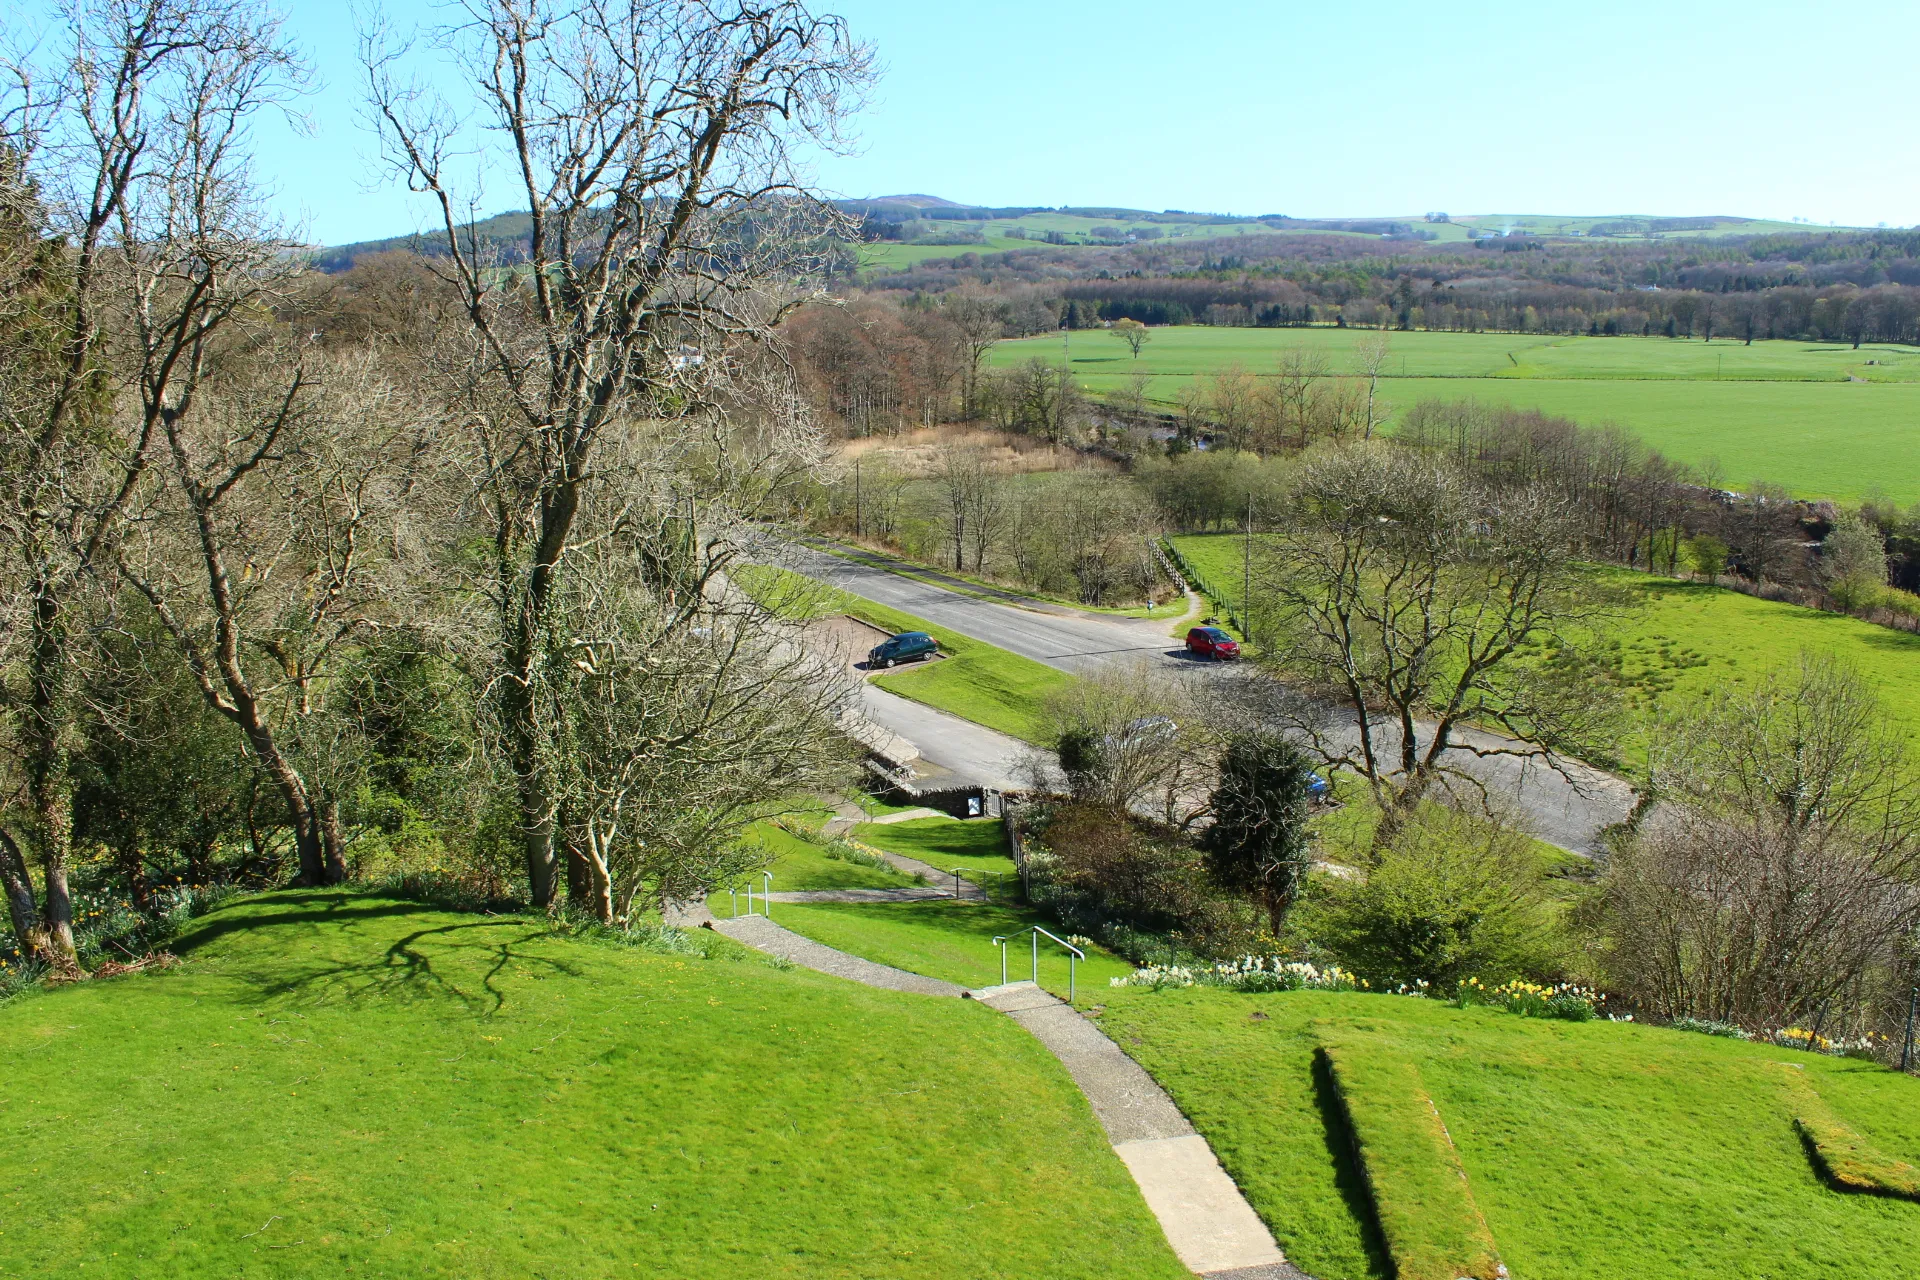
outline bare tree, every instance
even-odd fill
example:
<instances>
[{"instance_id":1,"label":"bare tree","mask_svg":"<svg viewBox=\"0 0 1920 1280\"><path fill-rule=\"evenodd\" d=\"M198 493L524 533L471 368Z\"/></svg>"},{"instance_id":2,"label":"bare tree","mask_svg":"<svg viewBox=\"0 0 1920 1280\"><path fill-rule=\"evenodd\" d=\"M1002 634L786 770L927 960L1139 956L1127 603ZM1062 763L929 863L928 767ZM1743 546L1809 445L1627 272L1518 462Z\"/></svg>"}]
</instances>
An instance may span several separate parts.
<instances>
[{"instance_id":1,"label":"bare tree","mask_svg":"<svg viewBox=\"0 0 1920 1280\"><path fill-rule=\"evenodd\" d=\"M979 388L982 362L989 350L1004 336L1006 325L1006 304L1000 300L969 293L961 293L950 299L942 310L959 330L965 358L962 371L962 418L970 421L980 413Z\"/></svg>"},{"instance_id":2,"label":"bare tree","mask_svg":"<svg viewBox=\"0 0 1920 1280\"><path fill-rule=\"evenodd\" d=\"M798 0L741 0L689 6L674 0L591 0L566 7L543 0L471 0L429 43L465 83L467 106L451 107L405 76L410 49L375 29L364 42L373 104L394 169L437 203L448 270L464 298L485 391L474 403L484 420L473 510L484 515L493 552L485 590L495 609L492 671L486 678L518 791L530 893L538 905L552 902L556 883L555 809L535 699L535 671L599 446L612 433L711 436L715 384L727 381L733 348L765 336L799 297L788 286L824 270L844 221L800 186L797 149L841 146L841 126L871 78L871 55L835 16L818 16ZM466 226L481 193L460 180L456 161L470 145L509 171L529 219L522 264L504 271ZM699 522L695 479L668 469L655 477L660 509ZM715 572L728 558L722 541L687 528L703 572ZM463 133L469 113L483 122L479 139Z\"/></svg>"},{"instance_id":3,"label":"bare tree","mask_svg":"<svg viewBox=\"0 0 1920 1280\"><path fill-rule=\"evenodd\" d=\"M1418 799L1443 774L1459 775L1454 754L1523 756L1558 766L1560 753L1603 740L1612 723L1607 687L1573 644L1574 636L1606 615L1608 600L1571 562L1576 528L1568 502L1538 487L1493 497L1480 491L1444 462L1430 456L1374 441L1311 457L1296 474L1289 512L1270 545L1254 589L1270 664L1343 707L1346 725L1297 724L1327 764L1350 769L1366 780L1387 809ZM1471 720L1501 727L1512 741L1479 741L1461 732ZM1542 646L1548 659L1528 656Z\"/></svg>"},{"instance_id":4,"label":"bare tree","mask_svg":"<svg viewBox=\"0 0 1920 1280\"><path fill-rule=\"evenodd\" d=\"M1174 677L1143 663L1105 669L1079 680L1048 703L1049 728L1070 790L1079 801L1123 812L1131 810L1185 830L1204 817L1220 740L1210 715L1184 677Z\"/></svg>"},{"instance_id":5,"label":"bare tree","mask_svg":"<svg viewBox=\"0 0 1920 1280\"><path fill-rule=\"evenodd\" d=\"M960 446L946 446L939 452L934 477L940 498L942 518L953 547L953 566L956 573L966 571L968 549L989 536L978 531L974 523L984 505L993 505L993 500L985 495L993 488L993 478L988 472L984 456L979 449Z\"/></svg>"},{"instance_id":6,"label":"bare tree","mask_svg":"<svg viewBox=\"0 0 1920 1280\"><path fill-rule=\"evenodd\" d=\"M28 608L28 638L16 724L27 794L29 844L41 866L45 902L20 933L29 947L70 959L73 950L68 872L71 846L73 698L83 648L75 634L84 597L150 462L150 447L167 421L190 414L207 351L253 291L245 277L283 247L265 251L248 187L246 143L252 118L296 89L302 74L272 18L237 0L113 0L69 10L59 44L42 59L14 63L4 107L6 174L7 217L43 223L55 239L44 249L46 278L57 281L39 318L54 354L22 381L9 377L4 415L9 455L5 526ZM121 406L122 376L132 382L131 409Z\"/></svg>"},{"instance_id":7,"label":"bare tree","mask_svg":"<svg viewBox=\"0 0 1920 1280\"><path fill-rule=\"evenodd\" d=\"M1366 384L1366 403L1363 421L1362 438L1370 440L1387 415L1390 406L1377 399L1377 389L1382 370L1390 354L1390 334L1385 330L1380 330L1357 342L1355 349L1360 374Z\"/></svg>"},{"instance_id":8,"label":"bare tree","mask_svg":"<svg viewBox=\"0 0 1920 1280\"><path fill-rule=\"evenodd\" d=\"M844 674L819 661L754 605L718 591L695 606L703 625L686 629L630 571L633 556L646 549L619 546L630 530L618 528L574 557L539 666L536 705L553 721L542 736L562 834L583 865L587 882L582 905L600 922L630 924L637 906L700 898L715 885L757 863L737 839L744 826L778 807L778 797L843 787L851 777L852 754L834 724L849 692Z\"/></svg>"},{"instance_id":9,"label":"bare tree","mask_svg":"<svg viewBox=\"0 0 1920 1280\"><path fill-rule=\"evenodd\" d=\"M1920 792L1903 739L1888 726L1878 698L1858 674L1827 655L1803 654L1797 666L1722 692L1675 723L1655 744L1652 794L1659 798L1619 843L1604 878L1603 951L1611 980L1625 996L1661 1015L1717 1018L1766 1031L1787 1025L1862 1028L1878 990L1906 981L1901 948L1920 922L1920 895L1911 882L1920 861Z\"/></svg>"},{"instance_id":10,"label":"bare tree","mask_svg":"<svg viewBox=\"0 0 1920 1280\"><path fill-rule=\"evenodd\" d=\"M1326 376L1325 357L1321 352L1292 348L1280 354L1271 392L1273 441L1268 447L1277 447L1290 442L1295 448L1305 449L1317 431L1315 400L1320 383Z\"/></svg>"}]
</instances>

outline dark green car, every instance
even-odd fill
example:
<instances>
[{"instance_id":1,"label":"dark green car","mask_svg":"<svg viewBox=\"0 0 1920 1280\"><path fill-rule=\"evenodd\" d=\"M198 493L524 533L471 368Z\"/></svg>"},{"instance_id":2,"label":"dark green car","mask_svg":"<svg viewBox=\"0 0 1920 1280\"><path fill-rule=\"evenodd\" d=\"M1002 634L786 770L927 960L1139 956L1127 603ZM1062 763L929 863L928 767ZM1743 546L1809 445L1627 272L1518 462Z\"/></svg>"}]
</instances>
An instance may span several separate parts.
<instances>
[{"instance_id":1,"label":"dark green car","mask_svg":"<svg viewBox=\"0 0 1920 1280\"><path fill-rule=\"evenodd\" d=\"M868 667L885 669L906 661L929 659L937 654L937 644L931 636L923 632L905 632L893 636L870 650L868 657Z\"/></svg>"}]
</instances>

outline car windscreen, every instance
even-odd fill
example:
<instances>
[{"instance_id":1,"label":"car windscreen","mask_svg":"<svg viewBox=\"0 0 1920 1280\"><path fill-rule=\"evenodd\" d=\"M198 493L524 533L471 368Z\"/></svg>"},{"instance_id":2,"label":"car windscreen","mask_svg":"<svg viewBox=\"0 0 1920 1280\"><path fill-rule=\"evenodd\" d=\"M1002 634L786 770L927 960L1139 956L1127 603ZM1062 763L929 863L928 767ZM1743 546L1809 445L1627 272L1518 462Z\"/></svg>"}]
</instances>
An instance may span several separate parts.
<instances>
[{"instance_id":1,"label":"car windscreen","mask_svg":"<svg viewBox=\"0 0 1920 1280\"><path fill-rule=\"evenodd\" d=\"M1222 630L1215 628L1207 628L1203 630L1203 635L1209 640L1215 642L1230 641L1231 637Z\"/></svg>"}]
</instances>

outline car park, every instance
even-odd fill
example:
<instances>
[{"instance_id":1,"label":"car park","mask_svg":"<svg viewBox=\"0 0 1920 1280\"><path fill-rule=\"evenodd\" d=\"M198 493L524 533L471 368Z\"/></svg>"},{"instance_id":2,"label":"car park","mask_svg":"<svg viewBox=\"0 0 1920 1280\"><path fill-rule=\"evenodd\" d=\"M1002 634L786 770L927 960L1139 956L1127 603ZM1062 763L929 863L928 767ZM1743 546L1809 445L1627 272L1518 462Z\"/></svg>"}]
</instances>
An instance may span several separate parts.
<instances>
[{"instance_id":1,"label":"car park","mask_svg":"<svg viewBox=\"0 0 1920 1280\"><path fill-rule=\"evenodd\" d=\"M1190 629L1186 636L1185 645L1188 653L1197 657L1219 660L1238 658L1240 650L1237 642L1221 628L1213 626L1201 626Z\"/></svg>"},{"instance_id":2,"label":"car park","mask_svg":"<svg viewBox=\"0 0 1920 1280\"><path fill-rule=\"evenodd\" d=\"M869 651L868 658L868 667L886 669L902 662L924 660L929 660L938 654L937 642L927 633L914 631L896 634Z\"/></svg>"}]
</instances>

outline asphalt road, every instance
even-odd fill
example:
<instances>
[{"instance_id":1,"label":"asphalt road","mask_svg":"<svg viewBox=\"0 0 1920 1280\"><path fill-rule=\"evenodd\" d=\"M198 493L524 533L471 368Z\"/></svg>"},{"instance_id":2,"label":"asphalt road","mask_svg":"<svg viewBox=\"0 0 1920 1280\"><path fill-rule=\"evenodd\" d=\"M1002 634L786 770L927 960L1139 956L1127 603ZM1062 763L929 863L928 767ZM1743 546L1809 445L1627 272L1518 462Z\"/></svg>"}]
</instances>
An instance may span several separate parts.
<instances>
[{"instance_id":1,"label":"asphalt road","mask_svg":"<svg viewBox=\"0 0 1920 1280\"><path fill-rule=\"evenodd\" d=\"M1018 607L970 596L806 548L796 548L787 565L847 591L1065 671L1083 674L1112 663L1146 661L1205 675L1211 666L1192 662L1168 632L1168 623L1086 613L1053 606ZM1633 802L1628 785L1597 770L1578 770L1576 785L1537 761L1507 756L1478 757L1460 750L1449 761L1513 810L1521 824L1537 838L1581 854L1598 852L1599 831L1625 817ZM1032 749L1010 738L868 687L868 716L917 746L926 760L955 775L990 786L1005 786ZM1462 741L1487 749L1504 745L1495 735L1465 734Z\"/></svg>"}]
</instances>

